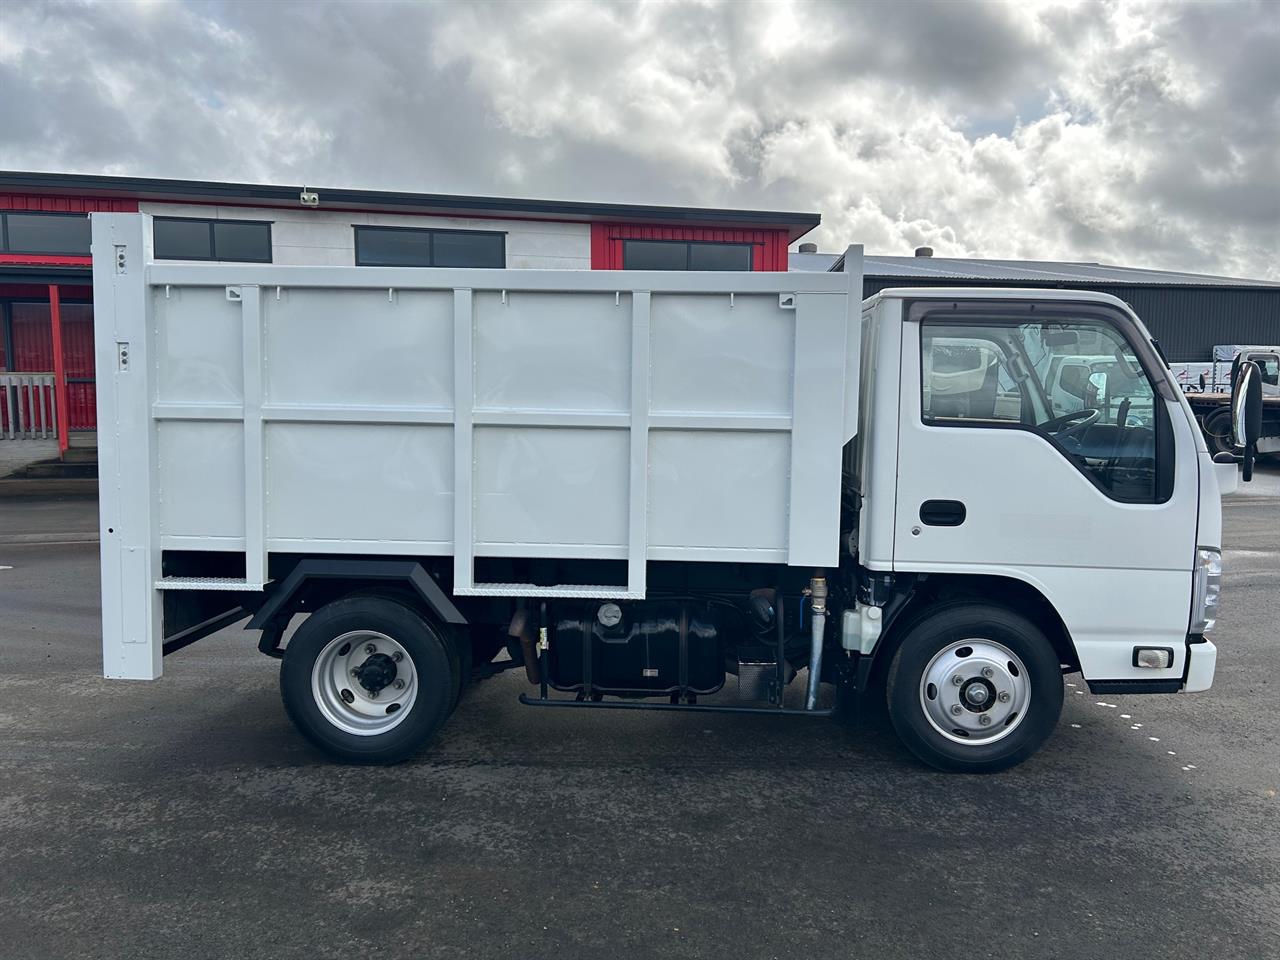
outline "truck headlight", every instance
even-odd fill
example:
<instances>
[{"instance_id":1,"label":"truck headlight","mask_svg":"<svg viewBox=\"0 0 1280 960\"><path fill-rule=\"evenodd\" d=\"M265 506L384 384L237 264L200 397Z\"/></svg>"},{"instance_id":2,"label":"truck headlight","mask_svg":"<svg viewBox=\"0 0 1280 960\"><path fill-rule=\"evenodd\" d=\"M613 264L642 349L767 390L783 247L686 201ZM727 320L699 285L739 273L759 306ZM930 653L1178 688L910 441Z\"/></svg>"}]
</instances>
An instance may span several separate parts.
<instances>
[{"instance_id":1,"label":"truck headlight","mask_svg":"<svg viewBox=\"0 0 1280 960\"><path fill-rule=\"evenodd\" d=\"M1200 547L1197 551L1193 582L1192 615L1190 627L1190 634L1205 634L1212 630L1216 622L1221 589L1222 563L1220 549Z\"/></svg>"}]
</instances>

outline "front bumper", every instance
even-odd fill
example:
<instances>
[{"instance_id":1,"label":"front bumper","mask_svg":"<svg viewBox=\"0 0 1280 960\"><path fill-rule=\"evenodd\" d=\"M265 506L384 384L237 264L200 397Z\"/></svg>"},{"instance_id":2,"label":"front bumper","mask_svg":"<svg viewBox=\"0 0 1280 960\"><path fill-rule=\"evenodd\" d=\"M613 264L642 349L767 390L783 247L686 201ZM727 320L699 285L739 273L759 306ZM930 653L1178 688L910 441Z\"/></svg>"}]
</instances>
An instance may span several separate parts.
<instances>
[{"instance_id":1,"label":"front bumper","mask_svg":"<svg viewBox=\"0 0 1280 960\"><path fill-rule=\"evenodd\" d=\"M1187 665L1186 678L1182 692L1190 693L1208 690L1212 685L1216 668L1217 648L1210 640L1204 639L1187 645Z\"/></svg>"}]
</instances>

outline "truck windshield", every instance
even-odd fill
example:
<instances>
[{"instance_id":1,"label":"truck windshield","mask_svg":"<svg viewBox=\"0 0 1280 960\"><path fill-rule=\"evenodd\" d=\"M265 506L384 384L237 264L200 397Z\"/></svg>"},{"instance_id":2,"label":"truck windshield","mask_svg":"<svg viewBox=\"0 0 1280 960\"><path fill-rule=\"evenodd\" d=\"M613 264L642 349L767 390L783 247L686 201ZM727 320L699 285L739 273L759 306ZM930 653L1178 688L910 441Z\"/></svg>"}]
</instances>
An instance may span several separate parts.
<instances>
[{"instance_id":1,"label":"truck windshield","mask_svg":"<svg viewBox=\"0 0 1280 960\"><path fill-rule=\"evenodd\" d=\"M924 422L940 426L999 427L1020 426L1045 437L1110 497L1131 502L1152 502L1156 499L1157 416L1164 411L1155 401L1156 391L1123 334L1103 321L1088 319L1027 323L1011 318L924 321L922 328L922 409Z\"/></svg>"}]
</instances>

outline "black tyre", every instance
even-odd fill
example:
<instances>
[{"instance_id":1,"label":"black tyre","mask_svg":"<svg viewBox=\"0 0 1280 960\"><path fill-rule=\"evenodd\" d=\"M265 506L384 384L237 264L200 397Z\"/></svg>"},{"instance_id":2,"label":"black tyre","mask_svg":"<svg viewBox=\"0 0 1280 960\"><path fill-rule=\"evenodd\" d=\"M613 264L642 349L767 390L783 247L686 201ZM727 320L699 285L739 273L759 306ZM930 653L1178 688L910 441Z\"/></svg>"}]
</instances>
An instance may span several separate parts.
<instances>
[{"instance_id":1,"label":"black tyre","mask_svg":"<svg viewBox=\"0 0 1280 960\"><path fill-rule=\"evenodd\" d=\"M1027 618L1003 607L968 602L937 607L910 625L888 672L886 695L891 722L904 744L925 763L946 771L981 773L998 771L1016 765L1031 756L1055 729L1062 708L1063 688L1059 659L1047 637Z\"/></svg>"},{"instance_id":2,"label":"black tyre","mask_svg":"<svg viewBox=\"0 0 1280 960\"><path fill-rule=\"evenodd\" d=\"M436 733L453 708L461 680L455 648L415 611L393 600L378 597L356 596L329 603L304 621L286 646L280 673L281 694L287 713L304 736L331 757L348 763L385 764L400 762L418 750Z\"/></svg>"},{"instance_id":3,"label":"black tyre","mask_svg":"<svg viewBox=\"0 0 1280 960\"><path fill-rule=\"evenodd\" d=\"M1232 453L1236 452L1232 437L1232 420L1230 410L1225 407L1211 413L1203 419L1203 431L1210 455L1221 453Z\"/></svg>"}]
</instances>

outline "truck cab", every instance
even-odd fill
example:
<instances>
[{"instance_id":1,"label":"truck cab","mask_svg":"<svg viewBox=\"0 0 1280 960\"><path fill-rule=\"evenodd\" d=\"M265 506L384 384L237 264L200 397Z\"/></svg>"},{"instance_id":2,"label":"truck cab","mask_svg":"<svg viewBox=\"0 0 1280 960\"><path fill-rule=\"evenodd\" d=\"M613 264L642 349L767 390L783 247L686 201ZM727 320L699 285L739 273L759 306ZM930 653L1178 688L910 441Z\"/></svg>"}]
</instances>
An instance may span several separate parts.
<instances>
[{"instance_id":1,"label":"truck cab","mask_svg":"<svg viewBox=\"0 0 1280 960\"><path fill-rule=\"evenodd\" d=\"M887 290L864 305L864 322L878 330L875 361L864 366L874 401L864 412L868 444L855 483L867 509L858 533L859 564L897 583L905 579L936 601L952 593L1028 600L1062 642L1056 651L1098 694L1205 690L1211 683L1217 651L1204 635L1211 628L1216 594L1196 585L1216 578L1221 563L1219 477L1185 403L1142 326L1123 303L1103 294L994 290ZM1075 382L1063 411L1062 370L1087 364L1092 374ZM875 429L871 421L892 404L897 410L896 432ZM891 500L893 511L875 510L876 500ZM1080 358L1079 343L1091 345L1087 361Z\"/></svg>"}]
</instances>

